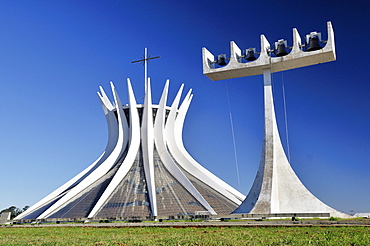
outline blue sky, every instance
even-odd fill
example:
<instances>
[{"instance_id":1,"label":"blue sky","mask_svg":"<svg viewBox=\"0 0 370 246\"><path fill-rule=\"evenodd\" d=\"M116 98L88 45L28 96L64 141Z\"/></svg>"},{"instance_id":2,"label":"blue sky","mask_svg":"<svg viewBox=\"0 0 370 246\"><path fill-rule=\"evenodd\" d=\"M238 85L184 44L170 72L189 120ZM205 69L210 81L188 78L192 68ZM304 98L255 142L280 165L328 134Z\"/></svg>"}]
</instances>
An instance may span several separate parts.
<instances>
[{"instance_id":1,"label":"blue sky","mask_svg":"<svg viewBox=\"0 0 370 246\"><path fill-rule=\"evenodd\" d=\"M206 47L214 54L229 53L229 41L235 41L240 48L259 47L259 35L264 34L271 44L284 37L292 44L292 28L296 27L302 37L312 31L320 31L326 39L326 21L332 21L336 41L337 61L273 74L273 81L276 111L283 144L287 150L285 129L282 84L285 86L291 165L307 188L325 203L343 212L370 212L370 104L369 95L370 89L368 52L370 12L370 4L367 0L306 2L298 1L125 1L121 0L91 1L42 1L0 0L0 83L1 87L0 108L0 210L13 205L20 207L33 204L67 181L94 161L104 149L107 139L107 126L96 92L102 85L110 96L109 81L114 82L123 102L127 103L126 77L131 79L138 103L142 103L144 92L142 65L130 63L143 57L144 47L148 47L149 55L162 57L149 63L149 75L152 81L153 102L157 104L166 79L170 79L169 105L183 82L186 90L193 89L194 97L185 122L184 143L189 152L198 162L246 195L255 177L261 155L263 136L263 76L257 76L213 82L202 74L201 48ZM233 118L240 179L240 186L237 178L228 102Z\"/></svg>"}]
</instances>

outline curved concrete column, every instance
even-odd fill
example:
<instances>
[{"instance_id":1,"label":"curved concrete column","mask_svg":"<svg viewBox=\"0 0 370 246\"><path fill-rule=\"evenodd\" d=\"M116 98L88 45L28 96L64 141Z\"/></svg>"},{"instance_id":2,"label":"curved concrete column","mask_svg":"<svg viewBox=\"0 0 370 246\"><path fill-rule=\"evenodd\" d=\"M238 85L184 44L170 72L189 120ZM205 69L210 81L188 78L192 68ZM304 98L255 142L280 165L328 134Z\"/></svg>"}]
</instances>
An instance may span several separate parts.
<instances>
[{"instance_id":1,"label":"curved concrete column","mask_svg":"<svg viewBox=\"0 0 370 246\"><path fill-rule=\"evenodd\" d=\"M154 133L155 139L155 144L157 148L160 157L168 171L188 190L190 194L194 196L197 201L203 205L211 214L217 214L213 209L203 197L191 183L183 173L177 166L174 162L171 156L168 152L164 136L165 118L166 111L165 113L167 97L168 92L169 80L167 80L166 84L161 97L155 121L154 127L155 135ZM174 122L168 122L168 118L166 124L174 124Z\"/></svg>"},{"instance_id":2,"label":"curved concrete column","mask_svg":"<svg viewBox=\"0 0 370 246\"><path fill-rule=\"evenodd\" d=\"M118 95L114 87L112 82L111 85L115 101L116 108L118 117L118 140L114 149L104 162L101 164L78 184L74 187L65 195L44 212L36 219L42 219L46 218L56 212L60 209L68 202L84 189L86 188L100 178L109 171L112 166L116 163L118 159L121 155L124 149L124 140L123 121L126 121L126 118L124 114L122 109L122 105Z\"/></svg>"},{"instance_id":3,"label":"curved concrete column","mask_svg":"<svg viewBox=\"0 0 370 246\"><path fill-rule=\"evenodd\" d=\"M128 148L128 152L123 162L107 187L102 194L92 210L88 216L88 218L94 217L99 210L104 204L108 198L113 192L117 187L122 180L126 175L132 166L134 162L138 152L140 144L140 124L139 119L136 102L130 81L131 80L127 79L128 91L129 104L130 118L130 134L131 136ZM117 99L117 108L121 110L122 114L122 106L121 102Z\"/></svg>"},{"instance_id":4,"label":"curved concrete column","mask_svg":"<svg viewBox=\"0 0 370 246\"><path fill-rule=\"evenodd\" d=\"M153 117L152 98L151 91L150 78L148 78L146 88L146 92L144 102L144 108L142 118L141 134L142 142L143 163L144 165L145 175L148 193L150 202L151 210L153 216L157 216L157 208L156 191L154 175L154 162L153 164L154 156L154 134Z\"/></svg>"},{"instance_id":5,"label":"curved concrete column","mask_svg":"<svg viewBox=\"0 0 370 246\"><path fill-rule=\"evenodd\" d=\"M171 110L167 118L167 123L165 127L165 134L167 145L169 149L175 160L180 163L183 168L197 178L210 185L220 193L237 204L240 205L243 200L244 200L245 196L240 193L213 174L194 160L186 150L183 144L182 137L182 131L185 117L191 101L192 96L190 90L184 100L179 110L177 110L183 88L183 84L175 98L171 107Z\"/></svg>"},{"instance_id":6,"label":"curved concrete column","mask_svg":"<svg viewBox=\"0 0 370 246\"><path fill-rule=\"evenodd\" d=\"M103 162L106 160L113 150L115 145L117 144L118 131L117 120L113 111L114 108L107 97L103 89L100 87L101 93L97 93L100 100L102 104L102 108L104 112L106 118L108 129L108 141L105 149L101 155L89 166L60 187L38 202L21 214L21 217L24 217L30 214L54 200L68 192L68 189L74 186L80 182L96 168ZM14 219L19 219L20 216L18 216Z\"/></svg>"},{"instance_id":7,"label":"curved concrete column","mask_svg":"<svg viewBox=\"0 0 370 246\"><path fill-rule=\"evenodd\" d=\"M169 82L166 82L159 105L153 105L150 80L147 80L145 97L143 105L137 105L130 80L127 80L129 103L124 108L112 82L111 84L114 100L114 104L109 100L104 90L100 87L98 94L108 125L108 142L105 150L98 160L68 182L20 215L16 219L45 219L58 216L62 219L70 219L74 216L93 218L101 214L116 216L133 216L133 212L146 216L158 216L157 192L169 191L166 195L166 200L161 201L161 215L177 215L178 211L173 210L171 202L176 201L175 207L179 207L186 214L194 214L200 206L211 214L216 214L216 209L222 213L231 212L240 202L240 195L231 189L215 176L195 162L186 151L182 142L182 131L184 119L192 99L191 89L178 110L183 87L182 84L171 107L166 106ZM145 193L136 193L132 190L124 192L126 181L131 182L133 174L137 183ZM199 183L200 187L198 191L183 170L186 170L189 174L202 181L205 185ZM89 211L85 211L84 204L89 204ZM158 170L153 166L158 160ZM171 190L171 185L176 185L177 189ZM157 108L155 120L153 108ZM141 109L143 114L139 116ZM137 168L133 169L134 163ZM155 187L159 185L164 187ZM169 181L173 179L177 181Z\"/></svg>"}]
</instances>

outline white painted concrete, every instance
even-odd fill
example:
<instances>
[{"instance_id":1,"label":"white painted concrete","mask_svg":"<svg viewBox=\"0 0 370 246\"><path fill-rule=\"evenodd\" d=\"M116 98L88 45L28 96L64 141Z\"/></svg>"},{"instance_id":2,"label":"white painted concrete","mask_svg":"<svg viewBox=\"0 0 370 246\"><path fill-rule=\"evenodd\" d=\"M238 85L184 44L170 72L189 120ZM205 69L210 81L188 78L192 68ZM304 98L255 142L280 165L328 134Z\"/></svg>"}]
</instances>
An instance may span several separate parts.
<instances>
[{"instance_id":1,"label":"white painted concrete","mask_svg":"<svg viewBox=\"0 0 370 246\"><path fill-rule=\"evenodd\" d=\"M102 104L102 106L106 119L108 127L108 142L106 147L104 151L97 160L85 169L70 180L48 195L32 206L24 212L16 217L15 220L20 219L30 214L36 210L40 208L46 204L58 198L63 195L70 187L72 187L88 176L92 171L103 163L111 154L118 141L118 123L113 111L115 109L110 102L103 89L100 86L100 93L98 92L99 98Z\"/></svg>"},{"instance_id":2,"label":"white painted concrete","mask_svg":"<svg viewBox=\"0 0 370 246\"><path fill-rule=\"evenodd\" d=\"M128 94L130 110L130 138L128 150L126 157L106 189L105 189L103 193L88 216L88 218L93 218L106 201L122 180L126 175L131 168L134 162L138 152L140 145L140 125L136 102L131 83L127 78ZM122 110L118 110L119 118L125 117L124 115L120 115L123 113L122 108L122 104L118 99L117 107Z\"/></svg>"},{"instance_id":3,"label":"white painted concrete","mask_svg":"<svg viewBox=\"0 0 370 246\"><path fill-rule=\"evenodd\" d=\"M141 133L142 143L143 160L146 182L147 180L147 188L150 202L151 206L151 211L153 216L158 216L157 210L157 206L156 191L154 175L154 130L153 119L152 98L151 91L150 78L147 79L146 92L144 102L144 107L142 119Z\"/></svg>"},{"instance_id":4,"label":"white painted concrete","mask_svg":"<svg viewBox=\"0 0 370 246\"><path fill-rule=\"evenodd\" d=\"M329 213L334 217L351 217L348 215L340 212L330 207L322 202L311 193L301 182L293 170L285 154L280 138L276 121L273 98L270 71L268 69L264 71L264 87L265 123L264 146L259 169L251 189L247 197L234 213L249 213L254 214L263 213L267 214L280 213Z\"/></svg>"},{"instance_id":5,"label":"white painted concrete","mask_svg":"<svg viewBox=\"0 0 370 246\"><path fill-rule=\"evenodd\" d=\"M192 184L185 175L175 163L167 149L167 147L164 133L165 123L165 106L167 101L167 97L169 84L169 80L167 80L166 84L161 97L156 117L154 126L154 130L155 144L159 155L163 163L169 172L184 186L187 191L197 199L199 203L203 205L211 214L217 214L213 209L198 191ZM173 122L167 123L168 124L175 124ZM183 86L179 89L182 90Z\"/></svg>"},{"instance_id":6,"label":"white painted concrete","mask_svg":"<svg viewBox=\"0 0 370 246\"><path fill-rule=\"evenodd\" d=\"M237 204L239 204L244 200L245 196L235 189L217 177L194 160L191 156L186 150L183 143L182 138L182 131L185 117L191 101L192 96L190 90L184 100L178 111L176 111L179 101L181 94L179 94L174 101L171 108L171 112L169 113L167 122L171 122L171 124L167 123L165 129L165 135L168 147L175 160L177 160L185 170L193 175L200 180L208 184L212 187L217 189L220 193L231 200Z\"/></svg>"},{"instance_id":7,"label":"white painted concrete","mask_svg":"<svg viewBox=\"0 0 370 246\"><path fill-rule=\"evenodd\" d=\"M137 105L130 80L127 80L129 105L123 107L112 81L111 86L114 99L112 104L101 86L98 96L102 104L103 110L107 120L109 137L106 149L102 155L91 165L75 177L17 217L18 221L53 201L57 201L42 212L36 219L46 219L80 196L84 190L92 185L115 166L120 159L125 158L118 170L89 213L87 218L94 218L99 212L124 178L134 163L140 147L141 146L145 177L152 216L158 216L154 168L154 148L156 148L161 159L166 168L197 201L212 215L217 214L214 210L183 172L182 168L214 189L228 199L239 205L244 200L245 196L208 171L193 159L183 146L182 137L182 131L185 117L193 96L190 89L179 109L181 95L184 85L181 86L171 107L166 106L169 82L166 82L159 105L153 105L151 91L150 81L149 77L146 81L144 105ZM143 108L141 126L137 108ZM124 110L129 110L129 120L127 120ZM158 110L153 121L153 108Z\"/></svg>"},{"instance_id":8,"label":"white painted concrete","mask_svg":"<svg viewBox=\"0 0 370 246\"><path fill-rule=\"evenodd\" d=\"M76 198L80 192L95 182L109 171L114 165L118 160L125 148L124 143L124 123L123 123L126 119L122 109L122 104L114 87L113 83L111 83L112 90L114 95L115 103L118 113L118 138L116 145L111 153L104 162L103 162L85 178L75 186L71 189L62 197L45 211L36 219L44 219L61 209L65 205L72 200Z\"/></svg>"}]
</instances>

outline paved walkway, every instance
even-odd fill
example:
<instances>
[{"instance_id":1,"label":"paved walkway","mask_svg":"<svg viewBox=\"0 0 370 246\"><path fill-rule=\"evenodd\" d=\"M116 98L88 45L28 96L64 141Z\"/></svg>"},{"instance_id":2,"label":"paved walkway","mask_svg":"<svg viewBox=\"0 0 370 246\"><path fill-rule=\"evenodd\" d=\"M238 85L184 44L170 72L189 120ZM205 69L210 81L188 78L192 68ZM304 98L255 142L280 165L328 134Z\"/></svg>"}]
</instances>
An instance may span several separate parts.
<instances>
[{"instance_id":1,"label":"paved walkway","mask_svg":"<svg viewBox=\"0 0 370 246\"><path fill-rule=\"evenodd\" d=\"M235 226L240 227L276 227L285 226L283 227L292 226L359 226L363 226L370 227L370 219L365 219L363 220L341 220L337 221L321 220L305 220L299 221L277 220L257 221L253 220L237 221L215 221L193 222L148 222L128 223L124 222L118 223L113 222L109 223L88 223L44 224L43 223L37 224L24 224L20 225L16 224L12 225L1 225L4 227L98 227L165 227L231 227Z\"/></svg>"}]
</instances>

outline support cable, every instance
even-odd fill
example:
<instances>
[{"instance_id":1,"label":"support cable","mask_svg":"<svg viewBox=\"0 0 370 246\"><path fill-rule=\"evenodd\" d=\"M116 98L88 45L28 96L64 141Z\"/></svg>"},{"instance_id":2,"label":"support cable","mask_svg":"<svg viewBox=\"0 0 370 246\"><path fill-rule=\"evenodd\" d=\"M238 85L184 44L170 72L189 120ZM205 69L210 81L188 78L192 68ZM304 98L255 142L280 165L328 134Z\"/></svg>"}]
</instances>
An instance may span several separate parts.
<instances>
[{"instance_id":1,"label":"support cable","mask_svg":"<svg viewBox=\"0 0 370 246\"><path fill-rule=\"evenodd\" d=\"M240 179L238 163L237 152L236 143L235 138L234 127L231 110L229 94L227 82L225 83L226 87L227 96L228 104L229 114L231 129L233 143L234 153L235 162L237 177L238 183L238 187L240 190Z\"/></svg>"},{"instance_id":2,"label":"support cable","mask_svg":"<svg viewBox=\"0 0 370 246\"><path fill-rule=\"evenodd\" d=\"M284 82L283 71L281 72L282 78L282 87L283 99L284 109L285 127L286 138L287 148L287 155L288 161L290 164L290 151L289 142L288 125L287 118L286 101L285 91ZM269 59L270 67L271 71L272 69L271 54L270 56L269 54ZM273 72L271 75L271 83L273 83Z\"/></svg>"}]
</instances>

